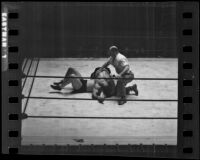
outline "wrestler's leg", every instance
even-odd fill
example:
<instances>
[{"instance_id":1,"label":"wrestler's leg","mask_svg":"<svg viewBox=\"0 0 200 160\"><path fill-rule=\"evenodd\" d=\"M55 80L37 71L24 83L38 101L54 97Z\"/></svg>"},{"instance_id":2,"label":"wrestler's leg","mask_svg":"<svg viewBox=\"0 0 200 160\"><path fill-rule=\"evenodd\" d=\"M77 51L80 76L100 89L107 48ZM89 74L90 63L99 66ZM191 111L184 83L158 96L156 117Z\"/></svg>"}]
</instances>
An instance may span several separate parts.
<instances>
[{"instance_id":1,"label":"wrestler's leg","mask_svg":"<svg viewBox=\"0 0 200 160\"><path fill-rule=\"evenodd\" d=\"M131 92L129 91L134 91L136 96L138 96L138 92L137 85L135 84L131 85L133 86L126 87L126 94L129 94ZM128 74L124 77L129 79L125 80L125 85L126 85L132 81L133 79L134 81L134 74L132 73Z\"/></svg>"},{"instance_id":2,"label":"wrestler's leg","mask_svg":"<svg viewBox=\"0 0 200 160\"><path fill-rule=\"evenodd\" d=\"M116 90L116 96L120 98L118 101L118 104L121 105L125 103L126 103L126 91L124 81L120 79L120 80L117 81Z\"/></svg>"},{"instance_id":3,"label":"wrestler's leg","mask_svg":"<svg viewBox=\"0 0 200 160\"><path fill-rule=\"evenodd\" d=\"M81 88L83 84L82 83L80 79L79 78L80 77L74 74L72 74L68 76L73 77L75 78L70 78L66 81L64 81L60 84L58 85L51 85L52 88L56 90L61 90L62 89L67 85L71 83L74 90L77 90ZM77 76L78 78L76 78Z\"/></svg>"},{"instance_id":4,"label":"wrestler's leg","mask_svg":"<svg viewBox=\"0 0 200 160\"><path fill-rule=\"evenodd\" d=\"M76 83L76 80L79 79L80 82L80 78L79 77L83 77L82 76L77 70L73 68L69 68L66 74L65 73L65 77L60 85L61 89L62 88L71 83L74 82ZM70 77L77 77L79 78L68 78ZM74 79L75 79L75 81L71 81Z\"/></svg>"},{"instance_id":5,"label":"wrestler's leg","mask_svg":"<svg viewBox=\"0 0 200 160\"><path fill-rule=\"evenodd\" d=\"M125 89L126 85L134 79L134 74L127 74L123 76L124 77L121 77L125 79L119 79L117 83L116 90L117 93L116 93L119 98L120 98L118 102L119 105L121 105L125 103L126 103L126 93L127 95L126 88Z\"/></svg>"},{"instance_id":6,"label":"wrestler's leg","mask_svg":"<svg viewBox=\"0 0 200 160\"><path fill-rule=\"evenodd\" d=\"M66 73L65 76L64 80L69 78L66 77L70 77L71 74L75 74L77 77L81 77L83 76L79 73L81 72L79 72L74 68L70 67Z\"/></svg>"},{"instance_id":7,"label":"wrestler's leg","mask_svg":"<svg viewBox=\"0 0 200 160\"><path fill-rule=\"evenodd\" d=\"M73 78L69 78L63 81L60 85L61 88L63 88L67 85L71 83L73 88L75 89L79 89L82 85L82 83L79 77L80 76L78 76L75 74L71 74L68 76ZM76 78L77 77L79 78Z\"/></svg>"},{"instance_id":8,"label":"wrestler's leg","mask_svg":"<svg viewBox=\"0 0 200 160\"><path fill-rule=\"evenodd\" d=\"M77 78L72 78L71 81L72 86L74 90L77 90L81 88L83 84L82 83L80 79L79 78L75 79ZM70 76L75 77L77 76L73 74Z\"/></svg>"},{"instance_id":9,"label":"wrestler's leg","mask_svg":"<svg viewBox=\"0 0 200 160\"><path fill-rule=\"evenodd\" d=\"M68 67L68 71L67 69L65 76L63 77L65 78L60 81L61 82L56 82L53 84L58 85L59 85L66 81L67 81L68 78L66 77L70 77L71 74L74 74L78 76L76 77L82 77L80 73L74 68L70 67L69 69Z\"/></svg>"}]
</instances>

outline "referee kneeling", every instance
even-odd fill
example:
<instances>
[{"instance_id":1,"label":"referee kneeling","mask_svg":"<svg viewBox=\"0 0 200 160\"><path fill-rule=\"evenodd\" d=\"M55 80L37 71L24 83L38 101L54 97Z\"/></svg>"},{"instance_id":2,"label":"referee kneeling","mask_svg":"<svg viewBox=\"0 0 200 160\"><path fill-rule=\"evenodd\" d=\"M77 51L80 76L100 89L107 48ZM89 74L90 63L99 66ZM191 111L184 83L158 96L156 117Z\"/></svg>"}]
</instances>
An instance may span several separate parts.
<instances>
[{"instance_id":1,"label":"referee kneeling","mask_svg":"<svg viewBox=\"0 0 200 160\"><path fill-rule=\"evenodd\" d=\"M126 91L125 86L134 79L134 75L130 68L127 58L119 52L118 48L115 46L111 46L109 49L109 54L110 56L107 62L102 66L100 70L110 65L111 64L115 69L118 75L117 74L116 78L119 78L117 82L116 89L116 96L120 98L119 99L118 104L120 105L124 105L122 104L126 103ZM137 85L135 84L133 89L136 95L138 95ZM127 79L122 79L124 78L129 78Z\"/></svg>"}]
</instances>

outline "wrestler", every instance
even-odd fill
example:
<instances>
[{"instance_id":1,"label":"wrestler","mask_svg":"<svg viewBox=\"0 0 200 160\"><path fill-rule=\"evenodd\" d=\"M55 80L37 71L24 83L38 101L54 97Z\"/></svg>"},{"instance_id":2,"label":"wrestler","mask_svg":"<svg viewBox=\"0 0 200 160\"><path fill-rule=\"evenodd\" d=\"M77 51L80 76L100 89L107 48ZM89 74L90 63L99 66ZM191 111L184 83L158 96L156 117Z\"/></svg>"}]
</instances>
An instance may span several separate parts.
<instances>
[{"instance_id":1,"label":"wrestler","mask_svg":"<svg viewBox=\"0 0 200 160\"><path fill-rule=\"evenodd\" d=\"M65 78L59 82L55 82L54 85L51 85L52 88L56 90L61 90L66 86L71 83L74 90L72 93L77 93L92 92L92 98L97 100L102 103L104 99L110 95L110 94L114 94L111 92L111 93L107 91L109 90L111 88L115 88L115 87L110 80L110 79L91 79L87 80L83 79L81 74L75 69L70 67L67 71L65 75ZM109 68L105 68L105 69L101 71L98 75L95 75L96 78L109 78L110 76L110 72ZM91 76L92 77L94 78L94 72ZM109 89L105 89L108 88L110 88ZM111 90L115 90L113 89L111 89ZM71 77L73 78L68 78Z\"/></svg>"}]
</instances>

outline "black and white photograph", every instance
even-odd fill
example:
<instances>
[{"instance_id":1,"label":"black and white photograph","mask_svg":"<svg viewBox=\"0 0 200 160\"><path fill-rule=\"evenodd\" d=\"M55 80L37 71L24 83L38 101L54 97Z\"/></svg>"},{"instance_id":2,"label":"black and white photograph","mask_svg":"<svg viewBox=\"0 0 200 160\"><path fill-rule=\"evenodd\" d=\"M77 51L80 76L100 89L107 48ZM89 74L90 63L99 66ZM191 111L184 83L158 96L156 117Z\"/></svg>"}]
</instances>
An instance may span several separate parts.
<instances>
[{"instance_id":1,"label":"black and white photograph","mask_svg":"<svg viewBox=\"0 0 200 160\"><path fill-rule=\"evenodd\" d=\"M73 145L150 145L177 146L178 134L178 96L179 54L177 50L177 2L23 2L15 3L11 2L3 5L19 11L19 20L24 25L16 26L19 30L19 49L21 65L19 67L22 72L21 87L22 98L21 103L21 145L56 145L60 146ZM6 13L1 15L6 17Z\"/></svg>"},{"instance_id":2,"label":"black and white photograph","mask_svg":"<svg viewBox=\"0 0 200 160\"><path fill-rule=\"evenodd\" d=\"M22 144L117 144L126 144L130 143L141 144L177 144L177 116L178 62L176 50L176 23L175 15L176 7L175 3L149 3L130 3L125 4L105 3L68 3L38 4L36 3L26 7L26 15L32 17L32 19L26 18L25 26L29 28L29 36L27 39L26 48L29 54L24 59L22 70L26 76L22 81L22 92L25 97L22 102L22 112L28 116L22 122Z\"/></svg>"}]
</instances>

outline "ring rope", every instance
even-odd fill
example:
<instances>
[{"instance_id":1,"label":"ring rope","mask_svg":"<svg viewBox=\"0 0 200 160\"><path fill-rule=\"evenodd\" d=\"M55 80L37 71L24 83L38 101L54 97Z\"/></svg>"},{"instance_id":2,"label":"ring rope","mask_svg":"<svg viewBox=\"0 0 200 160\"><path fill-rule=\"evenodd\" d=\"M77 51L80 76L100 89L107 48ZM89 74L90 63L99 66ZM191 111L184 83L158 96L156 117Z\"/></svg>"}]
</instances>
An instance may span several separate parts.
<instances>
[{"instance_id":1,"label":"ring rope","mask_svg":"<svg viewBox=\"0 0 200 160\"><path fill-rule=\"evenodd\" d=\"M51 99L70 100L94 100L96 99L84 98L67 98L49 97L32 97L30 96L34 82L35 78L77 78L92 79L89 77L72 77L54 76L36 76L37 71L39 63L39 58L38 60L36 68L33 77L32 75L28 75L30 71L31 65L32 67L33 58L31 59L31 63L29 67L25 81L23 84L23 89L24 87L28 76L34 78L31 85L28 96L26 96L22 97L27 99L24 109L23 113L25 113L29 99ZM169 119L167 120L171 119L175 120L178 118L176 117L82 117L78 116L74 117L75 116L27 116L27 118L62 118L85 119ZM151 101L155 101L172 102L176 102L179 100L175 100L169 99L170 100L162 99L126 99L126 101L144 101L142 102ZM134 78L134 80L178 80L178 78ZM93 78L96 79L133 79L131 78L121 78L112 77L108 78ZM104 99L107 101L115 101L119 99L115 99L109 98L111 99ZM26 59L25 63L22 70L24 73L24 70L28 60Z\"/></svg>"},{"instance_id":2,"label":"ring rope","mask_svg":"<svg viewBox=\"0 0 200 160\"><path fill-rule=\"evenodd\" d=\"M25 62L22 68L22 72L24 72L24 70L26 67L28 60L26 57Z\"/></svg>"},{"instance_id":3,"label":"ring rope","mask_svg":"<svg viewBox=\"0 0 200 160\"><path fill-rule=\"evenodd\" d=\"M96 99L84 98L70 98L54 97L36 97L32 96L28 95L30 96L25 96L22 98L33 99L50 99L54 100L52 99L67 100L95 100L96 102ZM158 101L167 102L176 102L179 100L171 99L126 99L126 101L145 101L143 102L150 101L154 101L158 102L156 101L160 102ZM119 100L121 99L117 99L109 98L110 99L105 99L105 101L114 101Z\"/></svg>"},{"instance_id":4,"label":"ring rope","mask_svg":"<svg viewBox=\"0 0 200 160\"><path fill-rule=\"evenodd\" d=\"M28 97L30 97L30 96L33 86L35 78L33 78L30 89L28 95ZM27 98L23 112L24 113L25 113L28 103L29 99L30 98ZM38 59L36 67L34 74L35 75L36 75L39 63L40 59L38 57Z\"/></svg>"},{"instance_id":5,"label":"ring rope","mask_svg":"<svg viewBox=\"0 0 200 160\"><path fill-rule=\"evenodd\" d=\"M128 79L133 80L178 80L178 78L133 78L135 79L131 78L125 78L121 77L123 78L110 77L108 78L92 78L95 79L125 79L130 80ZM27 77L43 78L78 78L82 79L80 78L87 79L92 79L89 77L71 77L57 76L40 76L36 75L38 76L27 75Z\"/></svg>"},{"instance_id":6,"label":"ring rope","mask_svg":"<svg viewBox=\"0 0 200 160\"><path fill-rule=\"evenodd\" d=\"M22 92L25 86L25 82L26 84L27 78L28 76L32 65L33 59L32 57L31 62L28 69L27 73L27 77L26 75L24 82L22 86Z\"/></svg>"},{"instance_id":7,"label":"ring rope","mask_svg":"<svg viewBox=\"0 0 200 160\"><path fill-rule=\"evenodd\" d=\"M28 115L27 118L61 118L66 119L64 118L69 119L73 119L71 118L78 119L169 119L167 120L172 119L177 119L177 117L89 117L83 116L85 117L81 116L32 116Z\"/></svg>"}]
</instances>

